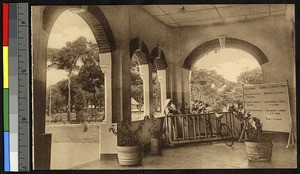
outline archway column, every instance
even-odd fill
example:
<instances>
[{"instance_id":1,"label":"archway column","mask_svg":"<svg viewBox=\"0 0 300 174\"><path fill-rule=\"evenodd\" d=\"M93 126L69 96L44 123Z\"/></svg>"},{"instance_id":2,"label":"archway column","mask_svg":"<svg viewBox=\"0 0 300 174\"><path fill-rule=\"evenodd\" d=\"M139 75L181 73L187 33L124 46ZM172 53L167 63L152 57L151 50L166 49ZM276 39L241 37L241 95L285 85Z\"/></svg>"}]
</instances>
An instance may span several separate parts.
<instances>
[{"instance_id":1,"label":"archway column","mask_svg":"<svg viewBox=\"0 0 300 174\"><path fill-rule=\"evenodd\" d=\"M157 70L158 79L160 83L161 93L161 111L162 115L164 112L164 108L163 108L165 100L166 102L167 96L166 80L166 70Z\"/></svg>"},{"instance_id":2,"label":"archway column","mask_svg":"<svg viewBox=\"0 0 300 174\"><path fill-rule=\"evenodd\" d=\"M150 76L149 65L147 64L142 64L144 65L139 65L140 73L141 77L143 81L143 86L144 102L144 116L149 115L151 114L151 110L150 97Z\"/></svg>"},{"instance_id":3,"label":"archway column","mask_svg":"<svg viewBox=\"0 0 300 174\"><path fill-rule=\"evenodd\" d=\"M103 122L109 124L113 123L112 122L112 75L111 71L112 65L111 57L111 53L102 53L104 54L99 54L100 62L100 67L101 69L104 74L104 79L105 79L104 83L105 89L105 118Z\"/></svg>"},{"instance_id":4,"label":"archway column","mask_svg":"<svg viewBox=\"0 0 300 174\"><path fill-rule=\"evenodd\" d=\"M32 48L34 48L32 51L32 75L33 81L32 88L33 92L32 111L32 118L34 134L33 139L33 165L35 170L50 170L51 152L51 134L46 134L45 131L46 95L46 74L47 69L45 68L47 65L47 42L49 35L42 27L43 15L42 17L43 8L32 7L37 9L32 10L32 29L34 34L32 36Z\"/></svg>"},{"instance_id":5,"label":"archway column","mask_svg":"<svg viewBox=\"0 0 300 174\"><path fill-rule=\"evenodd\" d=\"M108 131L108 130L110 126L114 126L116 128L117 124L112 124L112 60L111 53L101 53L103 54L99 54L100 63L100 67L103 73L104 73L104 77L105 81L104 80L105 92L105 118L101 124L99 128L99 146L100 160L104 160L114 158L116 158L117 150L116 152L117 144L117 136L113 136L111 132Z\"/></svg>"},{"instance_id":6,"label":"archway column","mask_svg":"<svg viewBox=\"0 0 300 174\"><path fill-rule=\"evenodd\" d=\"M182 95L183 99L182 103L184 106L186 102L187 104L187 105L190 109L190 99L191 101L190 96L191 95L190 82L191 70L190 70L183 68L182 69L182 83L183 97Z\"/></svg>"}]
</instances>

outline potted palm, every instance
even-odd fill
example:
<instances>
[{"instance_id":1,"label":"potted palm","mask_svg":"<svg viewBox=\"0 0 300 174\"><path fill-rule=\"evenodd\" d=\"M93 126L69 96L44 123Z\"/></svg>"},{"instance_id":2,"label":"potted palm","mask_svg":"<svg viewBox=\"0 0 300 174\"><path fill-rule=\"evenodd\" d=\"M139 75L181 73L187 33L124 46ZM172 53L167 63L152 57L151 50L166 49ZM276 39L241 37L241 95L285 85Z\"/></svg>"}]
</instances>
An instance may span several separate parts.
<instances>
[{"instance_id":1,"label":"potted palm","mask_svg":"<svg viewBox=\"0 0 300 174\"><path fill-rule=\"evenodd\" d=\"M155 118L151 118L151 123L149 128L148 131L150 133L151 137L151 154L154 155L160 155L161 153L161 148L160 144L161 145L160 141L161 133L159 127L158 122Z\"/></svg>"},{"instance_id":2,"label":"potted palm","mask_svg":"<svg viewBox=\"0 0 300 174\"><path fill-rule=\"evenodd\" d=\"M258 118L256 117L252 117L249 111L245 117L243 117L244 126L246 135L245 138L245 147L247 154L247 156L249 161L269 161L271 160L272 152L272 147L273 145L271 140L263 134L262 124Z\"/></svg>"},{"instance_id":3,"label":"potted palm","mask_svg":"<svg viewBox=\"0 0 300 174\"><path fill-rule=\"evenodd\" d=\"M133 129L132 126L131 122L126 120L126 121L121 122L118 126L117 132L113 126L109 128L109 131L118 136L118 141L117 152L119 164L123 166L132 166L141 165L143 156L143 148L139 140L140 136L141 131L142 133L143 127L143 122L140 123L136 129Z\"/></svg>"}]
</instances>

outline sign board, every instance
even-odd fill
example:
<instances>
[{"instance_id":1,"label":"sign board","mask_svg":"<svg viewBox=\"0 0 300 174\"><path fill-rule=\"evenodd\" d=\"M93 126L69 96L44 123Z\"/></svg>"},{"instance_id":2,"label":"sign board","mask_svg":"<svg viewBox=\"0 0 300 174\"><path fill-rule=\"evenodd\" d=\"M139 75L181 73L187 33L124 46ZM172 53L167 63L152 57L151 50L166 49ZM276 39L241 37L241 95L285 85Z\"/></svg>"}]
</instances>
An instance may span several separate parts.
<instances>
[{"instance_id":1,"label":"sign board","mask_svg":"<svg viewBox=\"0 0 300 174\"><path fill-rule=\"evenodd\" d=\"M256 117L260 119L263 124L263 130L267 131L286 132L291 132L290 121L291 117L290 112L289 96L288 91L288 87L287 83L277 83L275 84L264 84L252 86L247 86L243 87L243 93L244 107L246 112L250 112L251 115Z\"/></svg>"}]
</instances>

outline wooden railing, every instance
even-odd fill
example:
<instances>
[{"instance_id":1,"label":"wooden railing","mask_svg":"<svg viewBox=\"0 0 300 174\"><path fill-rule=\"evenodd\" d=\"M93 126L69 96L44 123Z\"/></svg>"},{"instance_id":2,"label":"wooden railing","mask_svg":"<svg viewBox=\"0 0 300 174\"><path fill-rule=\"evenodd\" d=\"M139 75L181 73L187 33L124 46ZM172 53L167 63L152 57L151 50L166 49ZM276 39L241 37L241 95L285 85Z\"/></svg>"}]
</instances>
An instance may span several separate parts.
<instances>
[{"instance_id":1,"label":"wooden railing","mask_svg":"<svg viewBox=\"0 0 300 174\"><path fill-rule=\"evenodd\" d=\"M216 128L217 122L216 118L215 113L206 113L204 114L184 114L172 115L166 116L166 130L168 134L170 140L172 144L196 142L214 141L222 139L218 136L216 136L216 131L212 127L208 125L208 121L214 127ZM231 128L234 138L238 139L239 135L237 131L236 126L238 121L231 112L222 112L223 115L221 119L221 122L226 124Z\"/></svg>"}]
</instances>

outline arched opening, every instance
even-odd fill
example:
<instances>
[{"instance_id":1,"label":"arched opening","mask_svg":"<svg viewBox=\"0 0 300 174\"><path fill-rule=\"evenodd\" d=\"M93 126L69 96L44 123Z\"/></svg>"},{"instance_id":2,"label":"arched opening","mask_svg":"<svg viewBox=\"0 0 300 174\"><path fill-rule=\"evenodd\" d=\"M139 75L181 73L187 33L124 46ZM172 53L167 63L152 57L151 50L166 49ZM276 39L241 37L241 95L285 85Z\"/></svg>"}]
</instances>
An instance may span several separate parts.
<instances>
[{"instance_id":1,"label":"arched opening","mask_svg":"<svg viewBox=\"0 0 300 174\"><path fill-rule=\"evenodd\" d=\"M99 50L97 43L92 31L83 19L78 15L67 9L56 19L49 36L47 52L47 70L46 117L46 133L52 134L52 147L51 168L56 169L73 167L86 162L95 160L99 158L99 136L97 132L99 125L97 125L105 119L105 92L104 75L100 67ZM76 145L76 153L63 152L63 148L71 148ZM77 160L71 162L65 161L60 156L67 156ZM87 153L95 155L89 155L88 159L83 160L79 157Z\"/></svg>"},{"instance_id":2,"label":"arched opening","mask_svg":"<svg viewBox=\"0 0 300 174\"><path fill-rule=\"evenodd\" d=\"M149 56L149 52L144 42L139 39L140 38L136 38L131 41L130 46L131 66L130 70L131 78L131 119L132 121L145 119L144 118L145 116L150 115L151 112L150 95L151 88L150 83L150 79Z\"/></svg>"},{"instance_id":3,"label":"arched opening","mask_svg":"<svg viewBox=\"0 0 300 174\"><path fill-rule=\"evenodd\" d=\"M153 86L153 98L155 101L153 105L154 105L154 114L156 115L160 115L158 114L159 110L158 110L159 108L162 116L163 114L163 108L162 108L167 97L166 94L166 72L167 64L165 56L163 52L160 48L156 47L152 50L151 54L151 58L152 56L151 62L153 62L152 67L153 65L152 72L152 77L154 81L152 82ZM161 102L159 103L158 104L158 99ZM161 94L160 95L160 96L157 95Z\"/></svg>"},{"instance_id":4,"label":"arched opening","mask_svg":"<svg viewBox=\"0 0 300 174\"><path fill-rule=\"evenodd\" d=\"M152 71L151 69L152 79L152 84L151 82L153 92L152 93L153 96L152 101L152 110L155 117L159 116L162 111L162 106L163 108L162 102L161 85L159 81L158 72L158 71L155 65L152 65Z\"/></svg>"},{"instance_id":5,"label":"arched opening","mask_svg":"<svg viewBox=\"0 0 300 174\"><path fill-rule=\"evenodd\" d=\"M191 70L190 81L190 95L192 109L195 113L197 110L197 104L199 103L207 105L206 112L227 112L230 107L236 107L243 102L242 93L242 85L254 85L263 83L262 69L256 59L251 55L246 52L240 50L228 48L223 48L206 53L206 54L198 59Z\"/></svg>"},{"instance_id":6,"label":"arched opening","mask_svg":"<svg viewBox=\"0 0 300 174\"><path fill-rule=\"evenodd\" d=\"M139 120L143 119L144 111L144 93L143 80L141 76L140 64L138 58L136 54L134 54L131 60L131 67L130 71L131 77L131 112L132 120Z\"/></svg>"},{"instance_id":7,"label":"arched opening","mask_svg":"<svg viewBox=\"0 0 300 174\"><path fill-rule=\"evenodd\" d=\"M191 71L197 61L209 52L221 49L227 49L231 48L243 51L249 54L255 58L259 65L263 65L263 64L268 62L269 60L268 59L262 51L256 46L246 41L233 38L219 37L221 38L211 40L204 43L198 46L193 50L191 52L186 58L182 66L183 68L183 76L187 78L183 78L183 83L184 97L183 95L184 102L189 103L191 100L191 92L190 81Z\"/></svg>"},{"instance_id":8,"label":"arched opening","mask_svg":"<svg viewBox=\"0 0 300 174\"><path fill-rule=\"evenodd\" d=\"M35 148L34 150L35 168L47 169L51 167L56 169L73 167L91 160L99 159L99 155L107 150L102 144L99 147L99 142L103 142L101 134L99 135L100 124L93 126L88 126L89 122L96 122L102 120L103 123L111 125L112 119L111 58L111 52L116 49L114 39L109 24L101 10L98 6L49 6L41 9L43 9L42 13L38 13L38 17L34 18L33 32L38 34L33 36L33 64L38 66L34 66L33 71L33 87L34 103L33 107L34 111L34 128L35 126L34 139ZM59 81L65 81L62 77L65 75L63 71L52 73L52 79L47 77L47 72L46 67L51 64L47 61L47 54L55 54L53 59L57 69L73 69L68 72L69 79L67 83ZM47 123L62 122L59 127L66 130L49 130L45 125L46 119L45 115L63 112L66 110L71 110L68 118L55 117L51 119L47 118ZM58 29L61 33L52 34L56 27L55 26L66 13L69 15L61 24L63 28ZM55 147L53 144L61 141L74 142L68 147L64 147L59 145ZM51 151L42 156L37 153L52 145ZM79 150L72 154L66 151L66 154L62 155L63 149L71 149L75 148ZM58 51L53 49L49 52L47 48L51 42L57 46ZM84 150L88 147L89 151L89 159L85 159L81 158L83 154L88 153ZM64 96L62 96L67 93L68 103L69 107L65 107ZM77 59L66 59L70 54L77 54ZM61 155L74 160L64 162ZM56 107L53 107L54 97L59 98L56 102ZM75 77L81 75L81 82ZM85 112L92 108L95 112ZM82 147L73 147L81 143ZM67 126L75 123L81 123L77 125ZM58 63L60 58L65 60ZM61 89L68 89L64 93ZM110 140L116 142L115 137ZM53 84L54 78L58 80ZM94 136L89 136L92 131ZM65 44L64 39L69 42ZM77 47L81 49L70 49ZM53 86L51 90L47 87ZM51 85L48 80L52 80ZM56 164L53 160L57 159ZM86 102L89 97L90 101ZM52 141L51 134L44 133L52 133ZM76 141L80 141L75 145ZM85 36L85 38L78 36Z\"/></svg>"}]
</instances>

